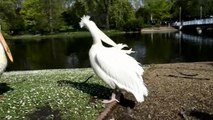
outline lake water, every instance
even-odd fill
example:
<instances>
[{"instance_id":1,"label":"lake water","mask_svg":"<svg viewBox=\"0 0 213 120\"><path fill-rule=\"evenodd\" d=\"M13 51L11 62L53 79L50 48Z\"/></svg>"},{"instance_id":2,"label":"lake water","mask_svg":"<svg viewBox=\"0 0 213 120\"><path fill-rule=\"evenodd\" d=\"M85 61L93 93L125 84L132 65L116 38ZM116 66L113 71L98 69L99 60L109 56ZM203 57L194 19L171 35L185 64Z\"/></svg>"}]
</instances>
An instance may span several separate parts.
<instances>
[{"instance_id":1,"label":"lake water","mask_svg":"<svg viewBox=\"0 0 213 120\"><path fill-rule=\"evenodd\" d=\"M138 34L126 34L110 36L116 43L124 43L137 52L131 55L139 62L143 64L167 63L186 62L212 61L213 61L213 38L208 37L185 34L177 32L178 33L160 33ZM12 40L8 41L12 53L14 58L14 63L9 63L6 71L25 70L52 69L69 68L83 68L90 67L90 64L88 56L88 52L92 44L92 40L91 35L87 37L80 37L72 38L74 37L48 39L34 40Z\"/></svg>"}]
</instances>

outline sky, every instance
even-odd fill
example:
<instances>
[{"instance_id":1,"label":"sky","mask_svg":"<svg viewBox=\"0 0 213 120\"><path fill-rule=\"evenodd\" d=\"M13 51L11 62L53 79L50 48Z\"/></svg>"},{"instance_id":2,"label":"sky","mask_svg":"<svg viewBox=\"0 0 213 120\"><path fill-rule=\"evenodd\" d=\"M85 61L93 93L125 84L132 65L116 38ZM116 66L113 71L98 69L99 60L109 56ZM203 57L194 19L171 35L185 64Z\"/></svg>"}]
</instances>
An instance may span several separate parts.
<instances>
[{"instance_id":1,"label":"sky","mask_svg":"<svg viewBox=\"0 0 213 120\"><path fill-rule=\"evenodd\" d=\"M132 5L136 10L143 6L143 4L144 0L128 0L130 1Z\"/></svg>"}]
</instances>

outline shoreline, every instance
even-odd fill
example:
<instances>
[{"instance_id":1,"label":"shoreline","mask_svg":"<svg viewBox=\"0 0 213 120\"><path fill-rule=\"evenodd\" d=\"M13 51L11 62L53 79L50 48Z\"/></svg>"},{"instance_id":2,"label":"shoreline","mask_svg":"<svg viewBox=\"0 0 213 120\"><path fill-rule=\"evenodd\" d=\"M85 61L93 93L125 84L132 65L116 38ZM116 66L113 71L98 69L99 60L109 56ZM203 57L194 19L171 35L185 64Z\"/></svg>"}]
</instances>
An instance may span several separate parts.
<instances>
[{"instance_id":1,"label":"shoreline","mask_svg":"<svg viewBox=\"0 0 213 120\"><path fill-rule=\"evenodd\" d=\"M74 31L72 32L63 32L52 34L30 34L16 35L12 36L6 35L5 38L11 40L17 40L22 39L29 40L33 39L32 40L42 39L55 38L73 37L84 37L91 36L91 34L87 31ZM123 32L118 30L104 30L102 31L108 35L121 34L123 34Z\"/></svg>"},{"instance_id":2,"label":"shoreline","mask_svg":"<svg viewBox=\"0 0 213 120\"><path fill-rule=\"evenodd\" d=\"M149 28L145 28L141 29L141 33L158 33L171 32L177 32L178 30L172 27L151 27Z\"/></svg>"},{"instance_id":3,"label":"shoreline","mask_svg":"<svg viewBox=\"0 0 213 120\"><path fill-rule=\"evenodd\" d=\"M87 31L74 31L72 32L64 32L52 34L43 34L45 35L39 34L28 34L9 36L11 35L5 35L5 38L11 40L24 39L28 40L29 39L37 40L38 39L57 38L70 37L75 37L86 36L90 36L90 33ZM142 28L141 31L135 32L138 33L155 33L170 32L174 32L178 31L178 30L172 27L151 27L149 28ZM105 34L106 33L108 35L124 34L126 33L125 31L113 30L103 30ZM126 32L129 33L136 33L133 31L129 31L131 32Z\"/></svg>"}]
</instances>

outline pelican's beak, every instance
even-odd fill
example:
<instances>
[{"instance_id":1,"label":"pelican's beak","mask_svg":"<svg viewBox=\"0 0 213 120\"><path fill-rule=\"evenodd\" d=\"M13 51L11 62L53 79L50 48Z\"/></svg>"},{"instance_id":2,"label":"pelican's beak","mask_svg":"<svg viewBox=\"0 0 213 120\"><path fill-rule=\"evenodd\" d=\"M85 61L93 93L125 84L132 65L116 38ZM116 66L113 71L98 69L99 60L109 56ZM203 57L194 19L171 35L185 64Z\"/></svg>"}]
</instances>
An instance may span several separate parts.
<instances>
[{"instance_id":1,"label":"pelican's beak","mask_svg":"<svg viewBox=\"0 0 213 120\"><path fill-rule=\"evenodd\" d=\"M11 62L13 62L13 58L10 50L1 32L0 33L0 42L4 48L7 55Z\"/></svg>"}]
</instances>

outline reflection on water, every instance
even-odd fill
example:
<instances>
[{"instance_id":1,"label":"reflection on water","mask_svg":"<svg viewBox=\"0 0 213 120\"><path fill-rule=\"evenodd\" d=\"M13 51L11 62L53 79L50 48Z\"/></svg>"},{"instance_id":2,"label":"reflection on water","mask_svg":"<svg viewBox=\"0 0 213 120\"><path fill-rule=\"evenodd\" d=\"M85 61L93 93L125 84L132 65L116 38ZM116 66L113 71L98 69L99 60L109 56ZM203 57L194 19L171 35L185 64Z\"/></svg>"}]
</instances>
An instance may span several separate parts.
<instances>
[{"instance_id":1,"label":"reflection on water","mask_svg":"<svg viewBox=\"0 0 213 120\"><path fill-rule=\"evenodd\" d=\"M199 44L203 44L212 45L213 43L213 38L210 38L208 37L195 35L185 34L181 32L179 32L175 34L175 36L177 39L181 39L186 40Z\"/></svg>"},{"instance_id":2,"label":"reflection on water","mask_svg":"<svg viewBox=\"0 0 213 120\"><path fill-rule=\"evenodd\" d=\"M206 61L212 61L213 59L213 38L202 36L186 34L179 32L181 33L176 33L176 39L179 39L180 43L179 44L181 52L181 54L184 58L184 61L189 62Z\"/></svg>"},{"instance_id":3,"label":"reflection on water","mask_svg":"<svg viewBox=\"0 0 213 120\"><path fill-rule=\"evenodd\" d=\"M109 36L117 43L124 43L137 52L131 55L138 60L137 61L143 64L163 63L182 62L213 61L213 42L212 38L208 38L196 36L188 35L180 33L154 33L150 34L129 34L123 35ZM14 60L13 64L10 63L6 71L17 70L24 70L47 69L72 68L79 68L90 67L88 55L88 51L92 44L92 37L81 37L77 38L67 37L69 38L53 39L44 39L35 41L27 40L10 40L9 45L13 54Z\"/></svg>"}]
</instances>

